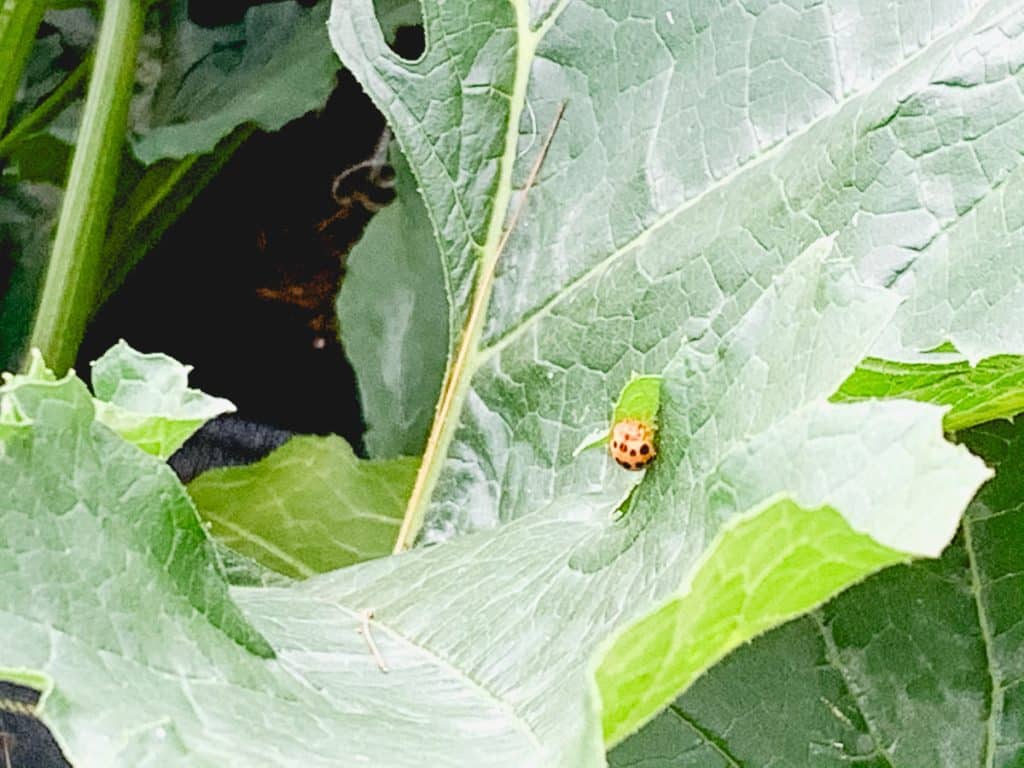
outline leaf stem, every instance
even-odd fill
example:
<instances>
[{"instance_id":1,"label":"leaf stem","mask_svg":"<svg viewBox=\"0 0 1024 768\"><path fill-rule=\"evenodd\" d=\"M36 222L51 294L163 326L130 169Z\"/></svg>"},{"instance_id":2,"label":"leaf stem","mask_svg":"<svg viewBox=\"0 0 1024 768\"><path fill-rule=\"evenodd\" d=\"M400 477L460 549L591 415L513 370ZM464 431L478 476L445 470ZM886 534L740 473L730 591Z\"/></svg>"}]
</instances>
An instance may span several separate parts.
<instances>
[{"instance_id":1,"label":"leaf stem","mask_svg":"<svg viewBox=\"0 0 1024 768\"><path fill-rule=\"evenodd\" d=\"M0 0L0 132L6 126L8 115L17 94L18 88L40 24L47 6L46 0Z\"/></svg>"},{"instance_id":2,"label":"leaf stem","mask_svg":"<svg viewBox=\"0 0 1024 768\"><path fill-rule=\"evenodd\" d=\"M143 31L145 4L142 0L105 0L94 63L51 256L29 346L39 348L48 362L59 375L67 370L73 362L95 302L102 267L100 257L115 189L125 134L139 41Z\"/></svg>"},{"instance_id":3,"label":"leaf stem","mask_svg":"<svg viewBox=\"0 0 1024 768\"><path fill-rule=\"evenodd\" d=\"M56 116L76 98L81 84L90 68L90 60L86 59L55 89L27 115L14 125L9 132L0 139L0 158L7 156L25 137L35 132Z\"/></svg>"},{"instance_id":4,"label":"leaf stem","mask_svg":"<svg viewBox=\"0 0 1024 768\"><path fill-rule=\"evenodd\" d=\"M456 355L446 374L441 395L424 454L395 545L394 553L398 554L411 547L422 526L426 507L437 481L443 461L457 425L457 419L452 416L459 412L466 395L471 377L470 357L477 352L499 259L517 223L525 205L525 199L537 178L565 109L564 102L558 108L549 130L526 180L523 195L513 212L508 224L497 232L492 256L483 260L482 270L475 289L471 307ZM525 90L516 108L510 114L510 134L516 132L525 99ZM504 221L505 206L496 207L495 215L500 223ZM509 166L514 162L514 143L507 155ZM511 168L506 183L511 187ZM525 57L532 57L532 45Z\"/></svg>"}]
</instances>

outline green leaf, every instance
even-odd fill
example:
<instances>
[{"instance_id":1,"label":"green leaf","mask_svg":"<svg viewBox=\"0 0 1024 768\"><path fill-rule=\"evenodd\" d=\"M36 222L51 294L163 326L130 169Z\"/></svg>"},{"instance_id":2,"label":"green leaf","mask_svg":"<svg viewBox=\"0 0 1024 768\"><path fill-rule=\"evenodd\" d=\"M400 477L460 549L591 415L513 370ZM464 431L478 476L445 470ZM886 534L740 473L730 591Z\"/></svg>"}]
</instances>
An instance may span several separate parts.
<instances>
[{"instance_id":1,"label":"green leaf","mask_svg":"<svg viewBox=\"0 0 1024 768\"><path fill-rule=\"evenodd\" d=\"M187 387L188 375L192 369L165 355L158 353L145 354L137 352L122 340L92 364L92 383L96 398L96 418L127 440L147 452L164 459L168 458L197 430L207 421L236 409L230 402Z\"/></svg>"},{"instance_id":2,"label":"green leaf","mask_svg":"<svg viewBox=\"0 0 1024 768\"><path fill-rule=\"evenodd\" d=\"M157 13L159 44L144 52L139 74L147 88L136 99L133 112L134 152L145 165L164 158L182 158L190 154L209 152L222 139L243 123L254 123L269 132L302 115L323 106L334 87L339 63L330 48L324 28L327 15L326 2L307 9L293 2L279 2L253 7L240 23L205 29L188 21L186 0L176 0L161 7ZM147 84L146 80L155 74L160 78Z\"/></svg>"},{"instance_id":3,"label":"green leaf","mask_svg":"<svg viewBox=\"0 0 1024 768\"><path fill-rule=\"evenodd\" d=\"M985 359L973 366L969 362L956 359L944 363L924 362L917 363L888 361L870 358L862 362L832 398L838 402L851 402L874 398L906 398L949 406L944 418L944 428L948 431L957 431L994 419L1011 417L1024 411L1024 357L1002 355Z\"/></svg>"},{"instance_id":4,"label":"green leaf","mask_svg":"<svg viewBox=\"0 0 1024 768\"><path fill-rule=\"evenodd\" d=\"M251 122L267 130L276 130L291 120L322 106L334 87L339 64L329 47L323 27L327 12L326 3L307 9L293 2L278 2L251 8L242 22L207 28L190 22L186 0L172 0L155 4L147 23L147 35L140 53L130 119L134 153L146 166L166 158L179 158L212 151L216 144L241 125ZM92 43L96 31L91 8L51 12L47 19L58 28L61 48L73 51ZM49 129L69 143L73 142L82 103L78 101L67 110ZM49 48L55 47L51 38L45 39Z\"/></svg>"},{"instance_id":5,"label":"green leaf","mask_svg":"<svg viewBox=\"0 0 1024 768\"><path fill-rule=\"evenodd\" d=\"M153 627L172 624L171 616L207 626L227 643L264 658L274 653L229 597L222 571L189 499L168 466L125 442L94 420L93 400L83 383L71 374L55 382L42 370L37 374L13 377L0 390L0 399L24 418L22 426L4 433L0 460L0 512L5 534L0 556L5 577L0 597L5 665L30 670L38 665L28 660L51 644L38 633L84 631L96 647L120 645L124 620L131 625L142 618L138 611L147 610ZM37 591L43 584L53 591L41 600ZM98 600L106 607L101 615L89 607ZM175 595L177 606L163 602L164 593ZM60 689L66 678L60 673L53 678Z\"/></svg>"},{"instance_id":6,"label":"green leaf","mask_svg":"<svg viewBox=\"0 0 1024 768\"><path fill-rule=\"evenodd\" d=\"M169 0L155 4L147 24L148 33L140 57L131 117L134 154L147 166L162 159L207 153L239 126L250 123L270 132L308 112L321 108L334 88L340 63L331 49L324 27L329 7L325 1L307 9L295 2L275 2L252 7L241 22L206 28L189 21L187 0ZM32 62L39 60L23 102L41 101L44 87L54 88L54 69L68 60L70 53L80 61L82 49L89 47L96 33L93 9L50 11L46 19L59 30L38 43ZM390 40L399 26L416 22L416 0L390 0L382 4L382 20ZM69 109L52 129L67 142L72 142L80 104Z\"/></svg>"},{"instance_id":7,"label":"green leaf","mask_svg":"<svg viewBox=\"0 0 1024 768\"><path fill-rule=\"evenodd\" d=\"M723 533L707 552L708 564L698 569L685 593L644 617L615 638L596 674L601 700L608 703L603 713L606 743L614 744L634 731L724 654L784 620L800 614L868 574L907 559L904 554L880 545L869 536L854 531L842 516L833 509L803 510L787 499L767 506Z\"/></svg>"},{"instance_id":8,"label":"green leaf","mask_svg":"<svg viewBox=\"0 0 1024 768\"><path fill-rule=\"evenodd\" d=\"M372 219L363 236L348 256L345 278L336 304L343 346L357 373L364 418L368 427L363 439L371 456L386 457L421 454L430 425L444 372L448 349L446 295L432 228L408 165L400 153L393 149L391 161L395 171L396 200Z\"/></svg>"},{"instance_id":9,"label":"green leaf","mask_svg":"<svg viewBox=\"0 0 1024 768\"><path fill-rule=\"evenodd\" d=\"M937 562L924 561L888 570L844 594L806 618L791 623L738 650L681 696L668 711L608 756L612 767L669 768L779 765L820 768L850 764L930 768L1018 765L1024 756L1020 681L1024 672L1024 602L1019 598L1024 582L1024 422L986 424L964 433L965 442L998 470L967 510L960 534Z\"/></svg>"},{"instance_id":10,"label":"green leaf","mask_svg":"<svg viewBox=\"0 0 1024 768\"><path fill-rule=\"evenodd\" d=\"M652 425L656 424L657 415L660 405L660 394L662 382L662 376L642 376L636 375L623 388L614 409L612 421L616 422L625 419L636 419Z\"/></svg>"},{"instance_id":11,"label":"green leaf","mask_svg":"<svg viewBox=\"0 0 1024 768\"><path fill-rule=\"evenodd\" d=\"M1022 228L1011 205L1021 181L1021 117L1019 5L1008 0L958 4L935 16L926 3L906 7L909 26L885 4L862 0L845 9L840 33L823 5L795 11L775 5L748 17L726 9L708 9L692 20L689 5L671 5L637 15L603 4L427 3L423 11L429 44L420 62L404 62L387 48L367 1L338 2L329 29L342 58L389 119L421 188L435 228L450 295L451 378L408 515L414 531L423 518L425 542L510 519L576 487L566 456L606 420L606 409L633 370L657 373L686 341L733 328L775 274L824 233L868 282L908 297L872 353L893 360L987 329L985 346L959 347L968 357L1020 352L1012 316L1020 280L1013 257ZM515 209L548 127L561 104L567 105L545 162L503 253L497 253L508 207ZM949 315L934 339L914 313L971 297L971 309ZM941 282L946 264L954 265L972 291ZM989 295L1000 313L994 322L980 308Z\"/></svg>"},{"instance_id":12,"label":"green leaf","mask_svg":"<svg viewBox=\"0 0 1024 768\"><path fill-rule=\"evenodd\" d=\"M262 460L251 465L207 471L189 484L188 490L202 517L210 523L210 531L233 549L280 573L295 577L304 577L390 554L419 461L407 458L373 461L358 459L347 442L336 436L325 437L297 436Z\"/></svg>"}]
</instances>

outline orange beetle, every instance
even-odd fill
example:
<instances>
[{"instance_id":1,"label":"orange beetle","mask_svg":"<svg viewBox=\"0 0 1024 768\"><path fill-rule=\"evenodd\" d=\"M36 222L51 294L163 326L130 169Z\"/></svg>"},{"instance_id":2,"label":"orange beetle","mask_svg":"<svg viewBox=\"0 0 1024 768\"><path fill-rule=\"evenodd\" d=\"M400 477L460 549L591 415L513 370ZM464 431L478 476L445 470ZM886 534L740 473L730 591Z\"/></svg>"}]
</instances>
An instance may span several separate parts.
<instances>
[{"instance_id":1,"label":"orange beetle","mask_svg":"<svg viewBox=\"0 0 1024 768\"><path fill-rule=\"evenodd\" d=\"M617 463L626 469L633 470L639 470L644 468L653 461L657 453L654 441L655 430L648 424L635 419L622 419L613 426L609 446L609 451Z\"/></svg>"}]
</instances>

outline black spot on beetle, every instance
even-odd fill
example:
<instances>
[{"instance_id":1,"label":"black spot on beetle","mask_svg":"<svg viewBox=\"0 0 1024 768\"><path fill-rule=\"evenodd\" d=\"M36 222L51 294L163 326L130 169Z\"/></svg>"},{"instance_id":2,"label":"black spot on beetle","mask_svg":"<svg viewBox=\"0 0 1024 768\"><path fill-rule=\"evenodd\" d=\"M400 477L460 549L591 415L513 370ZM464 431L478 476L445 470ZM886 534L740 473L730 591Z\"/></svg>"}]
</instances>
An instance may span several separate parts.
<instances>
[{"instance_id":1,"label":"black spot on beetle","mask_svg":"<svg viewBox=\"0 0 1024 768\"><path fill-rule=\"evenodd\" d=\"M646 455L649 453L650 449L649 445L645 443L640 447L640 454L642 455Z\"/></svg>"},{"instance_id":2,"label":"black spot on beetle","mask_svg":"<svg viewBox=\"0 0 1024 768\"><path fill-rule=\"evenodd\" d=\"M629 453L631 454L629 455L634 457L637 455L637 451L635 449L631 449Z\"/></svg>"}]
</instances>

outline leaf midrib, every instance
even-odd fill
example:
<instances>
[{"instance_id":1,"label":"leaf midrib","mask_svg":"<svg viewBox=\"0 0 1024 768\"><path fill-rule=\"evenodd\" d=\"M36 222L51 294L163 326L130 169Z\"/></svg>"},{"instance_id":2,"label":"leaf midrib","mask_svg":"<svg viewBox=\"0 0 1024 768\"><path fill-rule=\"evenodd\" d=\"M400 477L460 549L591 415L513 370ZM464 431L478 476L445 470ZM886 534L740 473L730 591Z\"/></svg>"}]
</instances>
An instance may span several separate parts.
<instances>
[{"instance_id":1,"label":"leaf midrib","mask_svg":"<svg viewBox=\"0 0 1024 768\"><path fill-rule=\"evenodd\" d=\"M505 134L505 149L501 161L497 192L491 212L487 235L477 267L477 280L470 309L462 329L456 353L446 372L424 453L395 544L393 552L399 554L412 546L421 526L455 432L472 376L479 366L476 359L480 356L479 344L486 319L504 233L504 224L512 194L512 173L517 155L520 122L525 105L530 74L537 46L568 4L569 0L560 0L536 30L530 28L530 9L527 0L511 0L515 10L517 31L516 67Z\"/></svg>"},{"instance_id":2,"label":"leaf midrib","mask_svg":"<svg viewBox=\"0 0 1024 768\"><path fill-rule=\"evenodd\" d=\"M991 686L991 704L986 726L986 739L983 768L993 768L998 736L996 729L996 714L1002 710L1003 702L1003 689L996 675L993 646L993 635L982 595L981 583L973 541L969 515L965 514L962 520L962 528L964 539L964 547L968 558L972 597L975 604L979 626L985 652L986 664Z\"/></svg>"},{"instance_id":3,"label":"leaf midrib","mask_svg":"<svg viewBox=\"0 0 1024 768\"><path fill-rule=\"evenodd\" d=\"M839 673L845 687L856 706L866 727L874 748L874 754L883 759L889 768L896 768L888 752L882 747L882 743L872 719L868 714L856 687L849 678L848 671L839 658L839 652L830 630L826 627L820 609L809 612L808 618L817 631L824 645L826 661Z\"/></svg>"}]
</instances>

